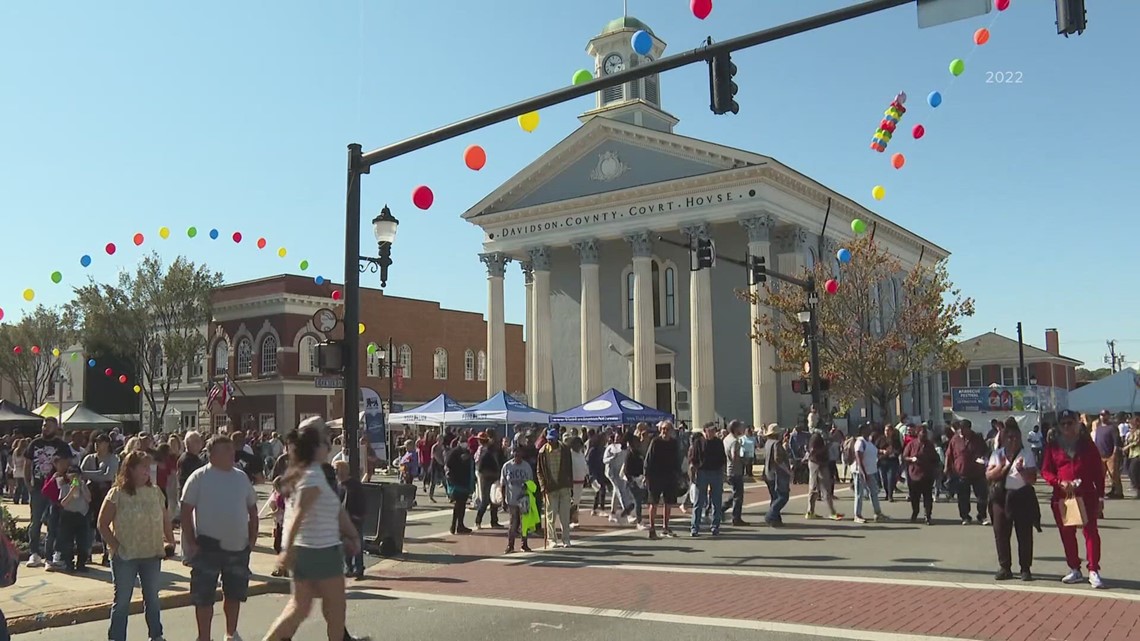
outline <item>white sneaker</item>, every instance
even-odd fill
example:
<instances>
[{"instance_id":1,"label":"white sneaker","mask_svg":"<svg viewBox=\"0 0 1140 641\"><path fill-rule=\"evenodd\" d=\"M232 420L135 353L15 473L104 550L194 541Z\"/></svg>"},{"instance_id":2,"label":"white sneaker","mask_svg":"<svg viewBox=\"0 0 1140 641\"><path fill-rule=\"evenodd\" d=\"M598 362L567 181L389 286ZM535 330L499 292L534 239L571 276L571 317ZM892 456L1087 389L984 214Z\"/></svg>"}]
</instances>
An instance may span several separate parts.
<instances>
[{"instance_id":1,"label":"white sneaker","mask_svg":"<svg viewBox=\"0 0 1140 641\"><path fill-rule=\"evenodd\" d=\"M41 567L43 564L43 559L37 554L32 553L30 556L26 564L26 567L31 568Z\"/></svg>"},{"instance_id":2,"label":"white sneaker","mask_svg":"<svg viewBox=\"0 0 1140 641\"><path fill-rule=\"evenodd\" d=\"M616 516L615 516L611 514L608 518L609 523L613 524L617 524L620 522L619 521Z\"/></svg>"},{"instance_id":3,"label":"white sneaker","mask_svg":"<svg viewBox=\"0 0 1140 641\"><path fill-rule=\"evenodd\" d=\"M1098 571L1090 571L1089 578L1089 582L1091 586L1095 589L1100 589L1106 587Z\"/></svg>"},{"instance_id":4,"label":"white sneaker","mask_svg":"<svg viewBox=\"0 0 1140 641\"><path fill-rule=\"evenodd\" d=\"M563 542L557 541L552 543L550 547L557 549L565 547Z\"/></svg>"},{"instance_id":5,"label":"white sneaker","mask_svg":"<svg viewBox=\"0 0 1140 641\"><path fill-rule=\"evenodd\" d=\"M1069 573L1061 579L1062 583L1067 584L1075 584L1083 582L1084 578L1080 569L1071 569Z\"/></svg>"},{"instance_id":6,"label":"white sneaker","mask_svg":"<svg viewBox=\"0 0 1140 641\"><path fill-rule=\"evenodd\" d=\"M228 635L230 634L225 635L225 641L243 641L239 633L235 633L232 635Z\"/></svg>"},{"instance_id":7,"label":"white sneaker","mask_svg":"<svg viewBox=\"0 0 1140 641\"><path fill-rule=\"evenodd\" d=\"M631 514L627 517L626 518L627 523L632 524L638 523L638 519L636 515Z\"/></svg>"},{"instance_id":8,"label":"white sneaker","mask_svg":"<svg viewBox=\"0 0 1140 641\"><path fill-rule=\"evenodd\" d=\"M638 522L636 525L637 530L641 531L645 531L649 528L643 523Z\"/></svg>"}]
</instances>

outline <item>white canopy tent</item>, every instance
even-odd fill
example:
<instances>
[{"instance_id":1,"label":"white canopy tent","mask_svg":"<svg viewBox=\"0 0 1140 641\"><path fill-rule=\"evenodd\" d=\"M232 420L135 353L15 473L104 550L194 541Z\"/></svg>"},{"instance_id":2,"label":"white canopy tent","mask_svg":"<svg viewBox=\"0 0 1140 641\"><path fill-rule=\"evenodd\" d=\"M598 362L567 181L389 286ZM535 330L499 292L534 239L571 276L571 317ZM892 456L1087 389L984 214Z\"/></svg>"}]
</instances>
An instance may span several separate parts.
<instances>
[{"instance_id":1,"label":"white canopy tent","mask_svg":"<svg viewBox=\"0 0 1140 641\"><path fill-rule=\"evenodd\" d=\"M446 394L441 394L434 399L420 406L404 412L390 414L388 418L388 424L392 426L401 425L416 425L441 426L448 422L448 416L463 411L465 407Z\"/></svg>"},{"instance_id":2,"label":"white canopy tent","mask_svg":"<svg viewBox=\"0 0 1140 641\"><path fill-rule=\"evenodd\" d=\"M1140 376L1134 368L1126 368L1105 378L1070 392L1068 401L1069 409L1082 413L1095 414L1105 410L1113 413L1122 412L1134 412L1140 410Z\"/></svg>"}]
</instances>

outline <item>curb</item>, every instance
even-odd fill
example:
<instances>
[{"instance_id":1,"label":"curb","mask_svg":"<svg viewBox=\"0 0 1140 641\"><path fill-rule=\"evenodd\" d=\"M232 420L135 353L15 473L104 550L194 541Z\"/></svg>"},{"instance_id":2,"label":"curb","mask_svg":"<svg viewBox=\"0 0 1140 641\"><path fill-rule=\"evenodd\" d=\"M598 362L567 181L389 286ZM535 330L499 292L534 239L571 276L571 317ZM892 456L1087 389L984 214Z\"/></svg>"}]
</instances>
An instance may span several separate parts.
<instances>
[{"instance_id":1,"label":"curb","mask_svg":"<svg viewBox=\"0 0 1140 641\"><path fill-rule=\"evenodd\" d=\"M110 602L101 603L13 618L8 620L9 631L12 635L109 619L110 609ZM269 594L286 594L290 592L291 583L287 580L251 580L249 587L248 596L252 597ZM160 593L159 599L162 610L185 607L191 605L189 591ZM141 595L137 589L131 603L130 614L137 614L143 611Z\"/></svg>"}]
</instances>

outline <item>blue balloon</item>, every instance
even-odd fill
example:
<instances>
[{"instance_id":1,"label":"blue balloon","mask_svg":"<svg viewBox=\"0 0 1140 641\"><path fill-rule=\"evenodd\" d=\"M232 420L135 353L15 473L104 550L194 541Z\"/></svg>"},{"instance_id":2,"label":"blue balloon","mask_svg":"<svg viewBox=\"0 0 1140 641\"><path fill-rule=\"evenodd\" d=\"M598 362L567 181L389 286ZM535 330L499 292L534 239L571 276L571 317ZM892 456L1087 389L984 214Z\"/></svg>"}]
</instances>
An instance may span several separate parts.
<instances>
[{"instance_id":1,"label":"blue balloon","mask_svg":"<svg viewBox=\"0 0 1140 641\"><path fill-rule=\"evenodd\" d=\"M219 235L219 231L216 229L211 229L209 233L209 237L213 240L214 240L218 239Z\"/></svg>"},{"instance_id":2,"label":"blue balloon","mask_svg":"<svg viewBox=\"0 0 1140 641\"><path fill-rule=\"evenodd\" d=\"M325 281L324 277L317 275L314 279L315 284L319 285L323 285Z\"/></svg>"},{"instance_id":3,"label":"blue balloon","mask_svg":"<svg viewBox=\"0 0 1140 641\"><path fill-rule=\"evenodd\" d=\"M942 97L941 93L937 91L934 91L929 94L928 98L928 102L931 107L935 108L939 107L942 103Z\"/></svg>"},{"instance_id":4,"label":"blue balloon","mask_svg":"<svg viewBox=\"0 0 1140 641\"><path fill-rule=\"evenodd\" d=\"M842 248L837 251L837 258L840 263L846 264L851 261L851 253L847 248Z\"/></svg>"},{"instance_id":5,"label":"blue balloon","mask_svg":"<svg viewBox=\"0 0 1140 641\"><path fill-rule=\"evenodd\" d=\"M649 54L652 49L653 44L652 37L649 33L643 30L639 30L632 36L631 43L634 50L637 54L644 56Z\"/></svg>"},{"instance_id":6,"label":"blue balloon","mask_svg":"<svg viewBox=\"0 0 1140 641\"><path fill-rule=\"evenodd\" d=\"M83 255L80 260L81 266L85 267L89 267L92 262L92 258L88 255Z\"/></svg>"},{"instance_id":7,"label":"blue balloon","mask_svg":"<svg viewBox=\"0 0 1140 641\"><path fill-rule=\"evenodd\" d=\"M96 362L94 359L90 359L87 363L90 368L94 368L96 366Z\"/></svg>"}]
</instances>

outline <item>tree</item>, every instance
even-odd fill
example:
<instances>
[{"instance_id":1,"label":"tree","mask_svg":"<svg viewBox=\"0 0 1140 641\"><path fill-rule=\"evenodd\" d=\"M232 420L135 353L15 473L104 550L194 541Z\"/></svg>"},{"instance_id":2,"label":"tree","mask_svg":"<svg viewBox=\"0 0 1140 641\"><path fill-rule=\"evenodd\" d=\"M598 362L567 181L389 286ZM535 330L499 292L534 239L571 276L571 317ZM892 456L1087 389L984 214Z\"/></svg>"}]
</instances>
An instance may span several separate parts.
<instances>
[{"instance_id":1,"label":"tree","mask_svg":"<svg viewBox=\"0 0 1140 641\"><path fill-rule=\"evenodd\" d=\"M150 410L152 429L159 429L168 407L171 393L178 389L188 367L201 359L206 347L206 337L202 331L212 319L211 291L223 281L221 275L180 256L167 267L156 252L142 258L134 273L123 272L115 285L92 283L76 289L78 306L81 311L83 334L89 352L113 355L121 359L137 372L144 398Z\"/></svg>"},{"instance_id":2,"label":"tree","mask_svg":"<svg viewBox=\"0 0 1140 641\"><path fill-rule=\"evenodd\" d=\"M932 267L917 267L905 273L900 262L866 235L848 244L852 259L841 267L838 292L825 294L824 282L833 277L830 261L820 261L809 274L819 285L818 313L820 374L831 381L832 402L846 409L862 399L872 399L887 416L890 402L910 389L915 372L936 370L949 371L965 365L955 340L961 333L960 319L974 315L974 302L952 286L944 261ZM777 371L799 371L810 355L797 314L806 309L806 295L802 288L769 281L758 296L745 295L751 303L765 305L769 312L760 317L753 331L754 340L772 344L778 355Z\"/></svg>"},{"instance_id":3,"label":"tree","mask_svg":"<svg viewBox=\"0 0 1140 641\"><path fill-rule=\"evenodd\" d=\"M77 315L71 307L51 308L40 305L27 314L18 323L0 325L0 345L5 346L0 352L0 377L9 382L15 391L19 404L29 409L34 408L48 400L59 375L61 363L56 350L65 351L77 341Z\"/></svg>"},{"instance_id":4,"label":"tree","mask_svg":"<svg viewBox=\"0 0 1140 641\"><path fill-rule=\"evenodd\" d=\"M1075 370L1077 381L1080 382L1094 382L1110 376L1113 372L1110 368L1099 368L1091 370L1079 367Z\"/></svg>"}]
</instances>

